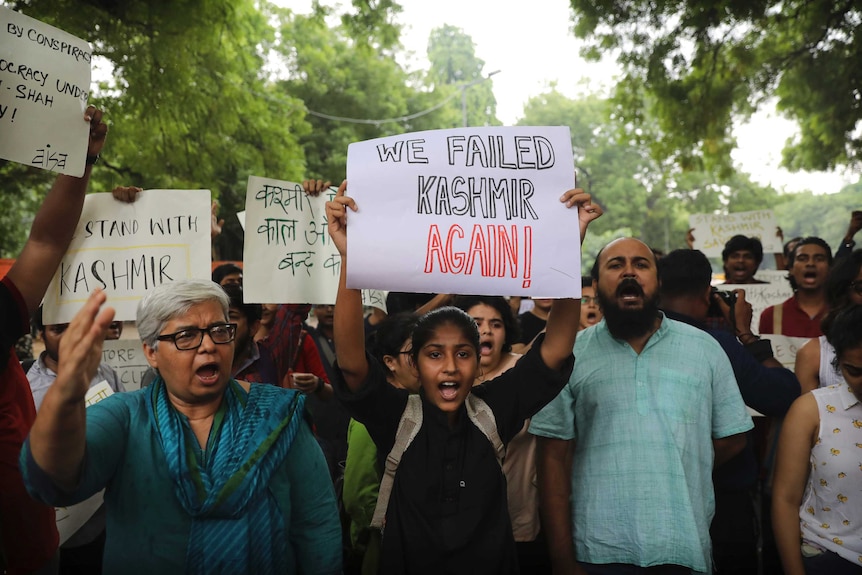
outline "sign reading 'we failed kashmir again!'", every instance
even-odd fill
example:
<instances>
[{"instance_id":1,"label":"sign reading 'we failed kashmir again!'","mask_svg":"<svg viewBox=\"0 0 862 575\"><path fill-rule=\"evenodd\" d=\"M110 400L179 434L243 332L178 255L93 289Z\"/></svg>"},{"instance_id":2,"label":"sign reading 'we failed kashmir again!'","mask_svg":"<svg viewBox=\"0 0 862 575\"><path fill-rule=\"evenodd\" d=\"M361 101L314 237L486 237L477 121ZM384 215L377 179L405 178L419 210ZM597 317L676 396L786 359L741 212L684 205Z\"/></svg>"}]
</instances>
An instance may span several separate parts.
<instances>
[{"instance_id":1,"label":"sign reading 'we failed kashmir again!'","mask_svg":"<svg viewBox=\"0 0 862 575\"><path fill-rule=\"evenodd\" d=\"M348 194L355 200L359 210L348 214L348 239L347 286L413 292L504 295L535 295L545 297L578 297L581 289L578 209L568 209L559 198L575 184L570 135L567 127L487 127L419 132L351 144L348 149Z\"/></svg>"}]
</instances>

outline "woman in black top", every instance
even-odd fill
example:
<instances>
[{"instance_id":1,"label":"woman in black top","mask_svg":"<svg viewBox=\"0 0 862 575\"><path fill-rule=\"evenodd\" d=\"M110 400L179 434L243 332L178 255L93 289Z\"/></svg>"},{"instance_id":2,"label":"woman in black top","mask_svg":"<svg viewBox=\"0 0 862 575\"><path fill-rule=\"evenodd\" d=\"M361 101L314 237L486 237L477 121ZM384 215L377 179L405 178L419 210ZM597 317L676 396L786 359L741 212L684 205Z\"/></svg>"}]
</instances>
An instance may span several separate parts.
<instances>
[{"instance_id":1,"label":"woman in black top","mask_svg":"<svg viewBox=\"0 0 862 575\"><path fill-rule=\"evenodd\" d=\"M465 402L471 393L482 399L492 412L498 434L504 445L521 429L523 422L554 398L567 381L573 366L572 350L579 322L580 300L564 299L555 301L545 334L511 370L483 385L472 387L479 370L479 335L473 318L455 308L442 308L421 317L413 333L411 355L421 386L422 426L404 454L397 471L386 516L381 567L382 573L518 573L518 569L507 506L505 480L490 440L467 416ZM364 351L361 292L346 287L347 250L346 227L347 209L357 209L353 199L345 196L346 182L342 184L336 197L326 205L330 234L343 259L336 306L334 332L340 377L335 378L336 393L356 419L365 424L382 455L392 450L400 419L407 404L408 393L386 384L385 370ZM601 208L590 203L590 196L579 189L566 192L561 199L569 208L577 204L582 239L589 222L601 215Z\"/></svg>"}]
</instances>

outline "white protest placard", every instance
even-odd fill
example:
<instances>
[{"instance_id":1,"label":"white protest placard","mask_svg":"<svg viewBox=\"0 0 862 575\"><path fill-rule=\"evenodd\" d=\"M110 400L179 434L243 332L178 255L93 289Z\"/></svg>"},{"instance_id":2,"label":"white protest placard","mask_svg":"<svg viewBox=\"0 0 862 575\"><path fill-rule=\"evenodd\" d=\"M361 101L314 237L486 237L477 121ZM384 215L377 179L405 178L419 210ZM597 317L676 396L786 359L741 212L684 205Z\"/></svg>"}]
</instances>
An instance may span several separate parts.
<instances>
[{"instance_id":1,"label":"white protest placard","mask_svg":"<svg viewBox=\"0 0 862 575\"><path fill-rule=\"evenodd\" d=\"M787 369L794 370L796 354L810 339L801 337L791 337L783 335L773 334L764 334L762 337L771 341L774 358L778 361Z\"/></svg>"},{"instance_id":2,"label":"white protest placard","mask_svg":"<svg viewBox=\"0 0 862 575\"><path fill-rule=\"evenodd\" d=\"M246 214L245 210L244 210L237 213L237 218L243 230L244 232L245 230L245 220Z\"/></svg>"},{"instance_id":3,"label":"white protest placard","mask_svg":"<svg viewBox=\"0 0 862 575\"><path fill-rule=\"evenodd\" d=\"M750 237L756 237L762 242L764 254L773 253L780 253L784 250L780 238L776 236L777 224L772 210L759 210L726 214L692 214L689 218L689 224L693 231L694 241L693 248L702 251L707 257L720 257L725 244L733 235L742 235Z\"/></svg>"},{"instance_id":4,"label":"white protest placard","mask_svg":"<svg viewBox=\"0 0 862 575\"><path fill-rule=\"evenodd\" d=\"M751 331L755 334L759 334L759 319L762 312L767 307L780 304L789 298L793 295L793 291L788 282L783 283L757 284L723 284L716 286L718 290L727 291L731 291L737 289L741 289L745 291L745 300L752 304L752 316Z\"/></svg>"},{"instance_id":5,"label":"white protest placard","mask_svg":"<svg viewBox=\"0 0 862 575\"><path fill-rule=\"evenodd\" d=\"M244 297L247 302L264 303L326 303L318 299L330 291L334 278L337 286L340 258L328 235L324 206L336 193L331 188L316 196L310 196L305 193L301 184L252 176L248 180L245 215L246 229L243 260L244 282Z\"/></svg>"},{"instance_id":6,"label":"white protest placard","mask_svg":"<svg viewBox=\"0 0 862 575\"><path fill-rule=\"evenodd\" d=\"M101 288L108 294L108 304L116 309L115 320L135 320L137 303L149 289L163 283L190 278L210 279L211 275L210 190L148 190L138 194L137 200L131 204L115 200L111 194L93 194L86 196L82 213L71 244L52 280L44 300L44 317L47 324L68 323L94 288Z\"/></svg>"},{"instance_id":7,"label":"white protest placard","mask_svg":"<svg viewBox=\"0 0 862 575\"><path fill-rule=\"evenodd\" d=\"M310 196L305 193L301 184L253 176L249 178L243 224L246 230L243 257L244 301L255 303L324 304L334 304L336 296L341 264L341 257L328 235L324 204L335 196L336 188L331 188L316 196ZM378 292L363 293L363 303L385 310L385 293Z\"/></svg>"},{"instance_id":8,"label":"white protest placard","mask_svg":"<svg viewBox=\"0 0 862 575\"><path fill-rule=\"evenodd\" d=\"M419 132L350 144L348 151L348 194L356 200L359 212L348 212L349 257L347 282L349 287L415 292L500 295L541 295L545 297L579 297L581 285L578 211L566 208L558 198L574 185L574 167L568 127L487 127Z\"/></svg>"},{"instance_id":9,"label":"white protest placard","mask_svg":"<svg viewBox=\"0 0 862 575\"><path fill-rule=\"evenodd\" d=\"M102 352L102 362L112 367L116 372L125 391L134 391L140 389L143 376L149 367L143 352L141 340L137 339L104 340Z\"/></svg>"},{"instance_id":10,"label":"white protest placard","mask_svg":"<svg viewBox=\"0 0 862 575\"><path fill-rule=\"evenodd\" d=\"M83 176L89 135L89 126L83 117L89 95L91 75L91 48L88 43L67 33L0 5L0 134L0 157L20 163L78 177Z\"/></svg>"},{"instance_id":11,"label":"white protest placard","mask_svg":"<svg viewBox=\"0 0 862 575\"><path fill-rule=\"evenodd\" d=\"M60 538L61 545L79 530L93 515L103 503L104 489L85 500L72 506L55 508L56 514L56 523ZM107 381L102 381L89 389L85 397L85 405L89 407L114 393Z\"/></svg>"},{"instance_id":12,"label":"white protest placard","mask_svg":"<svg viewBox=\"0 0 862 575\"><path fill-rule=\"evenodd\" d=\"M766 270L758 269L753 277L758 280L774 284L788 283L787 279L789 272L786 270Z\"/></svg>"}]
</instances>

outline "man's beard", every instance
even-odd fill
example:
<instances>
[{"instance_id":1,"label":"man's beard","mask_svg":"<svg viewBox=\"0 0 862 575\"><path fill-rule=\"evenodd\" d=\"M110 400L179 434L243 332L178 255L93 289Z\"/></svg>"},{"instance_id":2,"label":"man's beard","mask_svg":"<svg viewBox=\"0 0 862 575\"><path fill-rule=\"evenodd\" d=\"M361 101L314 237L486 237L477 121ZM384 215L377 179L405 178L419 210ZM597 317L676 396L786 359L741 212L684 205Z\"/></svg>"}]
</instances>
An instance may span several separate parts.
<instances>
[{"instance_id":1,"label":"man's beard","mask_svg":"<svg viewBox=\"0 0 862 575\"><path fill-rule=\"evenodd\" d=\"M641 287L634 279L626 278L619 283L614 299L608 298L602 290L598 290L597 296L604 315L605 323L611 335L618 339L625 340L641 337L647 334L653 329L658 313L658 291L649 298L645 296ZM617 303L617 299L624 290L632 291L636 290L642 296L643 306L639 309L623 309Z\"/></svg>"}]
</instances>

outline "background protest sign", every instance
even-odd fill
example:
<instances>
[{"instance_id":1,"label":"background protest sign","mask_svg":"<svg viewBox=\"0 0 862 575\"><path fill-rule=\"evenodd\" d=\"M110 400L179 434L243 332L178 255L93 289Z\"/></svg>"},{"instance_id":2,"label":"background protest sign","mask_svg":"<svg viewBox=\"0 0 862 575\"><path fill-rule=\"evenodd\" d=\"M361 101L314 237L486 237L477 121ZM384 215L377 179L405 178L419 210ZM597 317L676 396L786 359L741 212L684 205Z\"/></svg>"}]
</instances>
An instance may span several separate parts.
<instances>
[{"instance_id":1,"label":"background protest sign","mask_svg":"<svg viewBox=\"0 0 862 575\"><path fill-rule=\"evenodd\" d=\"M726 214L692 214L689 218L690 227L693 228L694 241L693 248L702 251L707 257L720 257L725 244L733 235L742 235L750 237L757 237L762 242L764 254L775 253L780 253L784 250L780 238L776 236L777 224L772 210L751 211Z\"/></svg>"},{"instance_id":2,"label":"background protest sign","mask_svg":"<svg viewBox=\"0 0 862 575\"><path fill-rule=\"evenodd\" d=\"M140 339L130 339L104 340L102 354L102 362L112 367L116 372L126 392L140 389L143 376L149 365L145 358Z\"/></svg>"},{"instance_id":3,"label":"background protest sign","mask_svg":"<svg viewBox=\"0 0 862 575\"><path fill-rule=\"evenodd\" d=\"M243 258L244 298L247 303L335 304L342 257L329 238L324 204L335 196L336 188L331 188L316 196L310 196L305 193L301 184L252 176L248 183L244 216L241 220L246 231ZM385 310L385 294L370 291L363 294L363 303Z\"/></svg>"},{"instance_id":4,"label":"background protest sign","mask_svg":"<svg viewBox=\"0 0 862 575\"><path fill-rule=\"evenodd\" d=\"M356 200L359 212L348 212L349 261L347 282L349 287L437 293L574 297L580 296L580 250L577 212L558 201L561 195L575 184L569 129L565 127L488 127L418 132L351 144L348 149L348 194Z\"/></svg>"},{"instance_id":5,"label":"background protest sign","mask_svg":"<svg viewBox=\"0 0 862 575\"><path fill-rule=\"evenodd\" d=\"M754 278L758 280L774 284L787 284L788 282L787 278L790 273L786 270L766 270L758 269L755 274Z\"/></svg>"},{"instance_id":6,"label":"background protest sign","mask_svg":"<svg viewBox=\"0 0 862 575\"><path fill-rule=\"evenodd\" d=\"M772 305L779 305L793 295L793 291L788 282L783 283L765 284L723 284L716 286L719 290L726 291L731 291L737 289L741 289L745 291L745 298L752 306L752 314L751 331L755 334L759 334L759 319L763 310Z\"/></svg>"},{"instance_id":7,"label":"background protest sign","mask_svg":"<svg viewBox=\"0 0 862 575\"><path fill-rule=\"evenodd\" d=\"M774 356L786 369L795 370L795 360L798 350L806 344L811 339L800 337L792 337L776 334L765 334L762 337L771 341Z\"/></svg>"},{"instance_id":8,"label":"background protest sign","mask_svg":"<svg viewBox=\"0 0 862 575\"><path fill-rule=\"evenodd\" d=\"M82 117L87 105L91 76L91 48L88 43L67 33L0 5L0 134L0 157L24 164L79 177L84 173L89 127Z\"/></svg>"},{"instance_id":9,"label":"background protest sign","mask_svg":"<svg viewBox=\"0 0 862 575\"><path fill-rule=\"evenodd\" d=\"M140 193L134 203L125 203L114 199L111 194L93 194L86 196L83 210L71 244L52 280L44 299L44 319L49 324L69 322L94 288L102 288L108 294L108 304L115 308L117 320L135 320L137 303L150 288L167 282L190 278L210 279L211 240L210 231L210 190L149 190Z\"/></svg>"}]
</instances>

